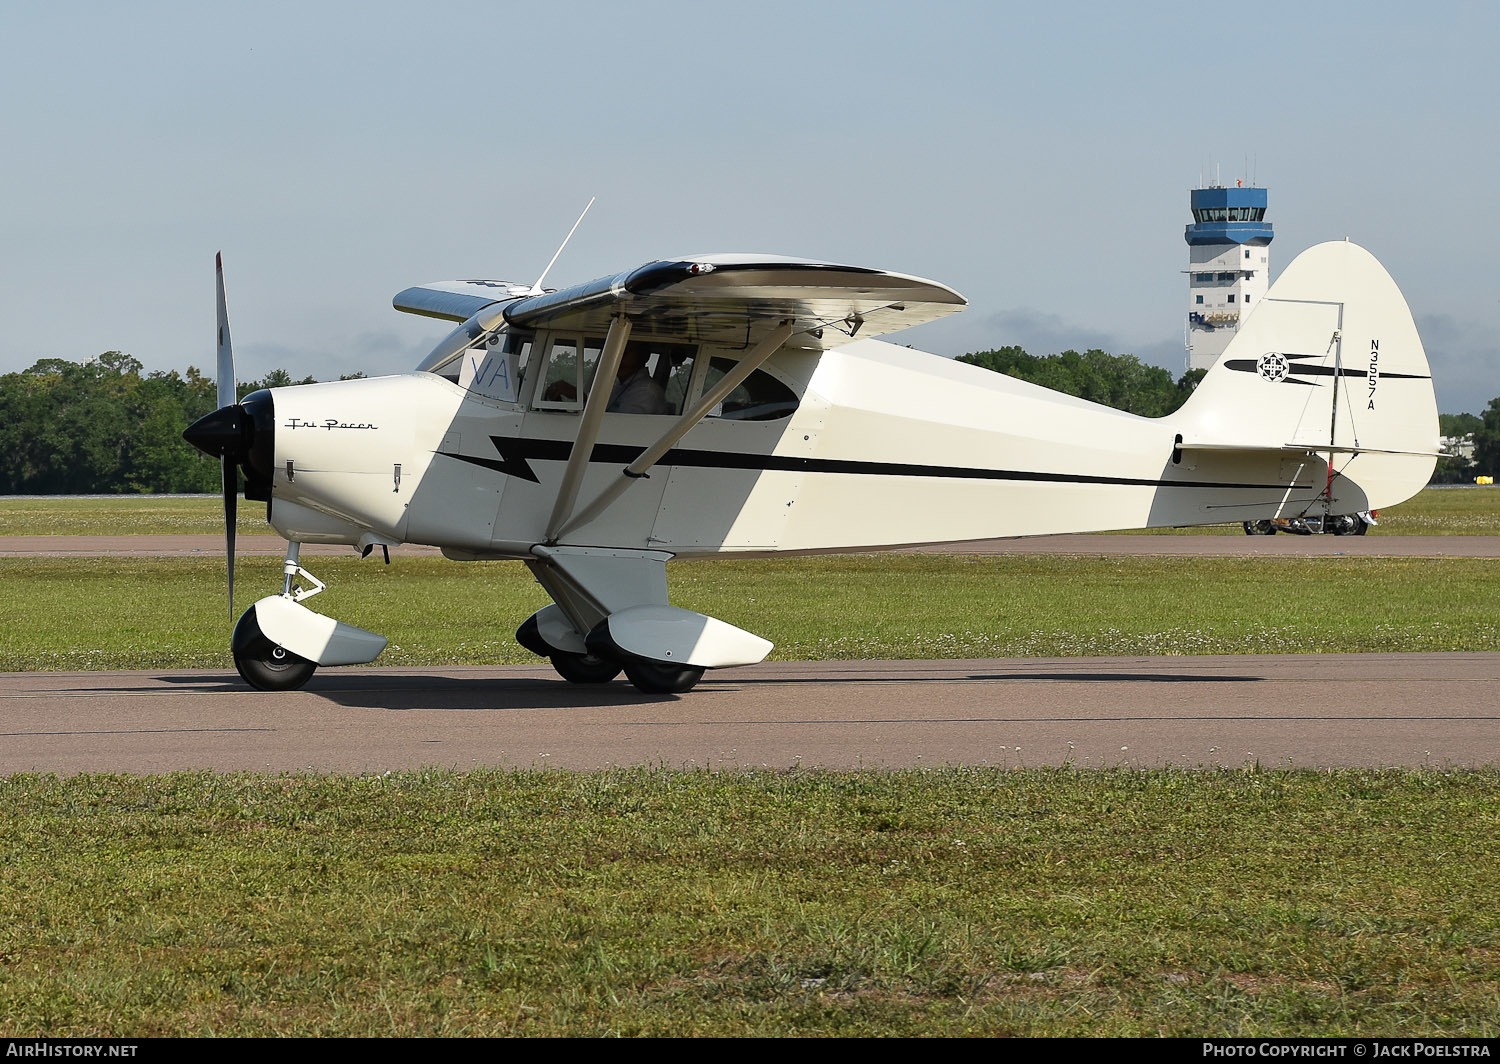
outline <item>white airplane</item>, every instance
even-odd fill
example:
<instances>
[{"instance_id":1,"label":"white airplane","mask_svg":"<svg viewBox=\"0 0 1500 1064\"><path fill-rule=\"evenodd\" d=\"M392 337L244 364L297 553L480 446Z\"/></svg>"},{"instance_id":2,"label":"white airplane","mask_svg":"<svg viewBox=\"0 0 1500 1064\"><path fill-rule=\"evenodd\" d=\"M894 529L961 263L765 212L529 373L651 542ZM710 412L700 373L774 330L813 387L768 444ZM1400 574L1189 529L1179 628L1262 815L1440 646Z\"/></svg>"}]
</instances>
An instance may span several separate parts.
<instances>
[{"instance_id":1,"label":"white airplane","mask_svg":"<svg viewBox=\"0 0 1500 1064\"><path fill-rule=\"evenodd\" d=\"M268 503L268 522L287 542L282 593L261 598L238 619L231 646L240 676L261 690L299 688L317 667L372 662L386 639L311 611L302 602L325 586L299 565L301 543L348 544L365 554L406 542L436 546L451 560L520 559L554 601L521 624L515 637L573 683L606 683L622 673L643 692L686 692L711 668L759 663L772 644L727 622L669 605L665 563L673 559L864 550L989 538L1360 513L1396 505L1428 482L1438 450L1437 412L1428 364L1407 304L1388 274L1364 248L1341 241L1314 246L1291 262L1184 407L1164 418L1143 418L875 338L962 309L965 299L937 282L876 270L764 255L692 255L560 290L493 280L440 281L397 294L396 310L461 322L412 373L258 391L237 403L221 269L219 273L219 409L187 429L186 440L222 461L232 614L236 466L244 471L246 498Z\"/></svg>"}]
</instances>

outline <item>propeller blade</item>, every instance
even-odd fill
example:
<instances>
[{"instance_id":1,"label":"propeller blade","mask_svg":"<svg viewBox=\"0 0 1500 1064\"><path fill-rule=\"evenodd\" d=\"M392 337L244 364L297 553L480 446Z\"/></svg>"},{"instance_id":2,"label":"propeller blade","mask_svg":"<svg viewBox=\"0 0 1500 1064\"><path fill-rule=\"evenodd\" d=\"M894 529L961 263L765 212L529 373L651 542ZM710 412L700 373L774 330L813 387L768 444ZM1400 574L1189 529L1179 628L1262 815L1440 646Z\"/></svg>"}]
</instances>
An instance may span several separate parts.
<instances>
[{"instance_id":1,"label":"propeller blade","mask_svg":"<svg viewBox=\"0 0 1500 1064\"><path fill-rule=\"evenodd\" d=\"M217 384L218 416L229 414L222 424L213 425L224 439L213 441L222 443L222 482L224 506L229 620L234 623L234 573L237 508L237 462L241 456L239 447L241 424L240 412L237 407L237 389L227 309L221 253L216 253L217 368ZM210 432L209 426L203 426L202 432ZM217 415L210 415L205 422Z\"/></svg>"},{"instance_id":2,"label":"propeller blade","mask_svg":"<svg viewBox=\"0 0 1500 1064\"><path fill-rule=\"evenodd\" d=\"M236 384L224 285L221 253L216 253L217 319L217 403L220 408L232 405L237 401Z\"/></svg>"},{"instance_id":3,"label":"propeller blade","mask_svg":"<svg viewBox=\"0 0 1500 1064\"><path fill-rule=\"evenodd\" d=\"M224 505L228 592L228 610L231 624L234 620L234 607L233 603L234 585L235 542L237 512L237 468L234 458L226 454L222 460L222 476Z\"/></svg>"}]
</instances>

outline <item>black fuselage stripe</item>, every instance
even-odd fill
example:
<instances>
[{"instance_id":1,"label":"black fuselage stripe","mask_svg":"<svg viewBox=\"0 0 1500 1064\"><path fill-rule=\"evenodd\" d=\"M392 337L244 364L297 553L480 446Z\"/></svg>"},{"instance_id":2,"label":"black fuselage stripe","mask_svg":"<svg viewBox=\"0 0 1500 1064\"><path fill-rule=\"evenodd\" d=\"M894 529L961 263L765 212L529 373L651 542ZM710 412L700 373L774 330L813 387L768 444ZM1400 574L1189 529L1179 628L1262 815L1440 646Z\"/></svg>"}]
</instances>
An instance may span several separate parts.
<instances>
[{"instance_id":1,"label":"black fuselage stripe","mask_svg":"<svg viewBox=\"0 0 1500 1064\"><path fill-rule=\"evenodd\" d=\"M1249 483L1121 477L1022 470L812 458L688 449L669 449L658 465L733 470L770 471L870 476L882 476L1142 487L1176 487L1284 490L1288 485L1281 483ZM445 456L536 482L527 464L531 461L567 461L572 449L573 441L519 438L491 437L502 457L493 459L443 452ZM589 462L627 466L646 450L632 445L595 444Z\"/></svg>"}]
</instances>

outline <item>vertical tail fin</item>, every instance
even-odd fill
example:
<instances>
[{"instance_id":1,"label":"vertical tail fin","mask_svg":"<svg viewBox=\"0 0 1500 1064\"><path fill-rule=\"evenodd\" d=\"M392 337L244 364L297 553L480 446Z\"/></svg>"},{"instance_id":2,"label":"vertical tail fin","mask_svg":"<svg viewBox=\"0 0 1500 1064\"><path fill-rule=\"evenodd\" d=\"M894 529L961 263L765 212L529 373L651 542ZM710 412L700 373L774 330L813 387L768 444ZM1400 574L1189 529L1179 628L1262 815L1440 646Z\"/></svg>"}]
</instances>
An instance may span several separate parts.
<instances>
[{"instance_id":1,"label":"vertical tail fin","mask_svg":"<svg viewBox=\"0 0 1500 1064\"><path fill-rule=\"evenodd\" d=\"M1179 414L1184 448L1304 450L1332 457L1334 471L1358 485L1373 507L1394 505L1416 493L1431 476L1438 439L1437 411L1430 370L1409 309L1393 280L1371 253L1345 240L1317 245L1303 252L1283 272Z\"/></svg>"}]
</instances>

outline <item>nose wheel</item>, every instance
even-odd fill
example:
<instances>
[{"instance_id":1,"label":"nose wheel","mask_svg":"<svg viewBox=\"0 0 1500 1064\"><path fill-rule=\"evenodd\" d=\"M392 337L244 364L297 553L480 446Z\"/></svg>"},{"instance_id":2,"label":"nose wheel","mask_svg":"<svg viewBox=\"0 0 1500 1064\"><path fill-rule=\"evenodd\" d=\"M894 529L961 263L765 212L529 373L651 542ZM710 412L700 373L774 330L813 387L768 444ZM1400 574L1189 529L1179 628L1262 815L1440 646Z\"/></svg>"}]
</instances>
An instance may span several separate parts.
<instances>
[{"instance_id":1,"label":"nose wheel","mask_svg":"<svg viewBox=\"0 0 1500 1064\"><path fill-rule=\"evenodd\" d=\"M265 691L286 691L301 688L313 675L317 667L315 663L297 655L270 640L261 632L253 607L243 614L236 626L232 640L232 652L236 668L240 676L254 688Z\"/></svg>"}]
</instances>

